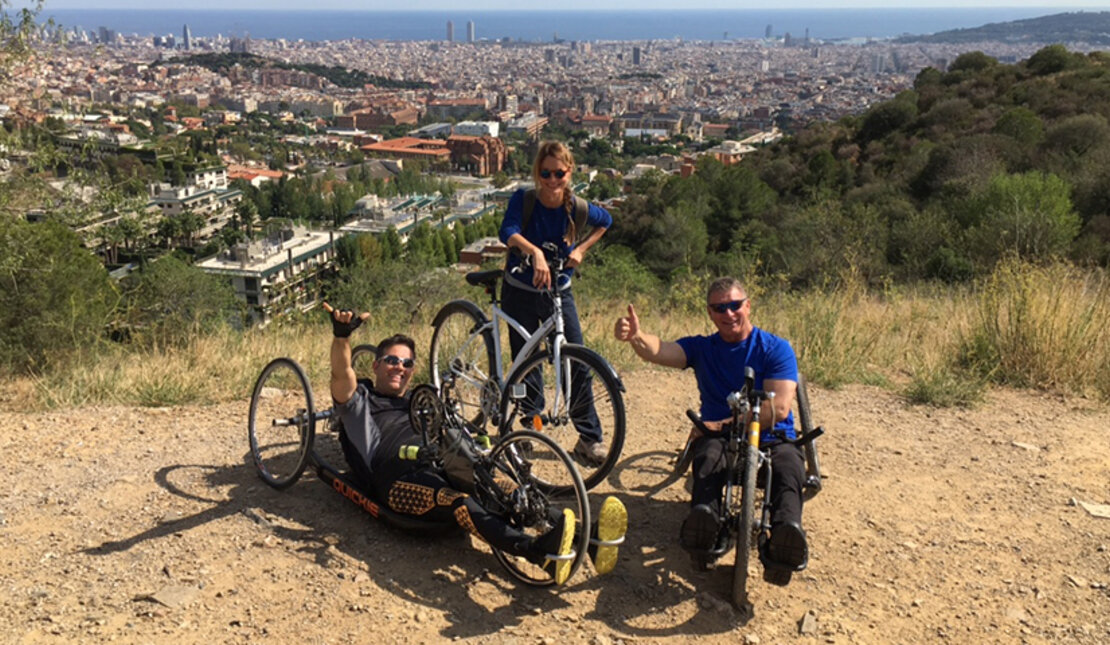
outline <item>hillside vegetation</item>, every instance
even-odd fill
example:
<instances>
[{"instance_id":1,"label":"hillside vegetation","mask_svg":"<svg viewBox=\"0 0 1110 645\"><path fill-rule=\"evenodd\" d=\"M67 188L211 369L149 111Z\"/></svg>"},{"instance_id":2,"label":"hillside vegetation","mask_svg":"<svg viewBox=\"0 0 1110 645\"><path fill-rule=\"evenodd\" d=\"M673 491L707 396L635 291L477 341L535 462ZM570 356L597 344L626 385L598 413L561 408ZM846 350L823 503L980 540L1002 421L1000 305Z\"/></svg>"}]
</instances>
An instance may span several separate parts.
<instances>
[{"instance_id":1,"label":"hillside vegetation","mask_svg":"<svg viewBox=\"0 0 1110 645\"><path fill-rule=\"evenodd\" d=\"M943 31L928 35L917 35L898 38L895 42L908 43L918 42L937 43L967 43L996 42L1017 43L1021 42L1042 43L1088 43L1098 45L1110 44L1110 12L1075 12L1057 14L1028 19L986 24L978 27Z\"/></svg>"},{"instance_id":2,"label":"hillside vegetation","mask_svg":"<svg viewBox=\"0 0 1110 645\"><path fill-rule=\"evenodd\" d=\"M639 364L609 337L612 321L631 300L643 306L645 323L668 338L708 328L702 305L704 284L714 274L742 276L758 303L756 322L793 340L813 380L831 386L850 381L886 384L919 401L970 405L989 382L1000 382L1110 398L1107 316L1110 303L1105 270L1110 258L1110 79L1106 54L1080 55L1052 45L1018 65L1004 65L976 51L958 57L947 72L925 69L911 89L857 117L815 125L730 167L704 157L689 179L650 172L614 207L615 225L588 258L577 287L588 342L623 368ZM0 361L22 377L7 381L4 397L31 407L110 401L153 405L241 396L260 366L275 355L294 354L312 369L323 369L327 337L318 312L261 331L237 332L239 316L226 289L179 258L162 259L120 284L86 259L77 237L49 225L5 221L0 226L0 310L7 333L0 340ZM337 276L323 288L330 301L375 312L375 323L363 338L370 341L393 329L409 330L427 348L428 323L440 305L462 293L479 299L448 266L464 243L495 231L495 217L449 232L421 225L403 248L394 234L343 239ZM311 180L295 178L251 198L257 212L242 214L247 224L298 216L290 204L304 194L334 200ZM317 218L334 221L336 210L322 210Z\"/></svg>"}]
</instances>

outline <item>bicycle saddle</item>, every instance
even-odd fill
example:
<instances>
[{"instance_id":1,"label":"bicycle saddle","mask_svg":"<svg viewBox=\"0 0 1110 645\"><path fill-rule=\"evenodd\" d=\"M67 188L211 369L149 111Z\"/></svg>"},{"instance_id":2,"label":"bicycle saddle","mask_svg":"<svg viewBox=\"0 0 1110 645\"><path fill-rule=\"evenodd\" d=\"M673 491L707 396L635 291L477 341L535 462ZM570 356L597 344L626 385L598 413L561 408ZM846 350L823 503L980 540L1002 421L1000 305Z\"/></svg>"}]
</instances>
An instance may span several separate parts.
<instances>
[{"instance_id":1,"label":"bicycle saddle","mask_svg":"<svg viewBox=\"0 0 1110 645\"><path fill-rule=\"evenodd\" d=\"M468 273L464 277L469 284L476 286L483 286L489 289L495 287L503 271L499 269L493 269L495 270L480 271Z\"/></svg>"}]
</instances>

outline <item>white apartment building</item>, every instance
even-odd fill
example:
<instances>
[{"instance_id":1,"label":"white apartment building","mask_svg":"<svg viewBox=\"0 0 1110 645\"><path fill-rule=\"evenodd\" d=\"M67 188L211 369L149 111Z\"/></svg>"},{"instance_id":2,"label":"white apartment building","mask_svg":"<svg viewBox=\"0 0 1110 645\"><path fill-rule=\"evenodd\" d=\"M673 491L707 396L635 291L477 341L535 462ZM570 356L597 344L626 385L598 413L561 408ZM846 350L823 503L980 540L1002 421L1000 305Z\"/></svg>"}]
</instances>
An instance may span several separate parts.
<instances>
[{"instance_id":1,"label":"white apartment building","mask_svg":"<svg viewBox=\"0 0 1110 645\"><path fill-rule=\"evenodd\" d=\"M495 138L499 136L500 126L499 122L489 121L484 121L480 122L472 121L463 121L456 124L453 129L453 134L467 136L489 136Z\"/></svg>"},{"instance_id":2,"label":"white apartment building","mask_svg":"<svg viewBox=\"0 0 1110 645\"><path fill-rule=\"evenodd\" d=\"M263 240L246 244L240 244L229 250L196 263L197 267L208 273L225 277L232 285L237 298L246 304L254 324L263 326L287 313L310 310L320 302L320 279L322 274L334 268L336 233L331 231L314 231L301 227L291 227L283 230Z\"/></svg>"}]
</instances>

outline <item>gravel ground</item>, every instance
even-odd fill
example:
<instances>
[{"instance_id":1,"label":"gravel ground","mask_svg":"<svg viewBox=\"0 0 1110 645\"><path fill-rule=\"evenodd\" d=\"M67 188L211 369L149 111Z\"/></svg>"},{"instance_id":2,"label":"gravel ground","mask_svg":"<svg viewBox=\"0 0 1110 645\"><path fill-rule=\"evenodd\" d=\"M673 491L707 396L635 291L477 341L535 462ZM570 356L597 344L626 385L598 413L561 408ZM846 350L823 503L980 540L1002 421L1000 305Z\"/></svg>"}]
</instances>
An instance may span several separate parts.
<instances>
[{"instance_id":1,"label":"gravel ground","mask_svg":"<svg viewBox=\"0 0 1110 645\"><path fill-rule=\"evenodd\" d=\"M687 427L681 412L696 400L691 374L643 369L625 375L630 433L620 465L591 498L596 508L603 494L617 494L630 510L630 532L616 572L599 578L586 566L559 591L516 586L483 547L464 535L416 540L373 519L308 475L286 492L268 489L247 462L246 401L215 406L150 409L101 407L32 414L0 411L1 442L9 465L0 473L1 641L15 643L433 643L448 640L526 644L668 642L774 643L788 641L843 643L1110 642L1110 523L1095 505L1110 504L1110 411L1103 405L1023 391L996 390L975 410L940 410L910 405L888 392L858 385L834 391L811 388L814 416L829 432L820 442L825 489L805 507L812 561L788 586L774 586L753 575L754 618L742 622L728 603L730 567L697 573L676 541L688 493L668 472Z\"/></svg>"}]
</instances>

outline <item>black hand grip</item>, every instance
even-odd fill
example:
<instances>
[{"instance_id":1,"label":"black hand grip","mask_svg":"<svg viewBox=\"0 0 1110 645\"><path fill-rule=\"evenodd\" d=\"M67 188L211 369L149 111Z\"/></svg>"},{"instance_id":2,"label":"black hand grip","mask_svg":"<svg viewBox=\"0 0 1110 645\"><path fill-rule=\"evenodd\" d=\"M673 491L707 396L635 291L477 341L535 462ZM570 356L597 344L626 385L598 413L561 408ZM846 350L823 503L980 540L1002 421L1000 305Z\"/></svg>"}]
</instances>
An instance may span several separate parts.
<instances>
[{"instance_id":1,"label":"black hand grip","mask_svg":"<svg viewBox=\"0 0 1110 645\"><path fill-rule=\"evenodd\" d=\"M701 419L700 415L692 409L686 409L686 415L703 434L709 434L711 432Z\"/></svg>"}]
</instances>

